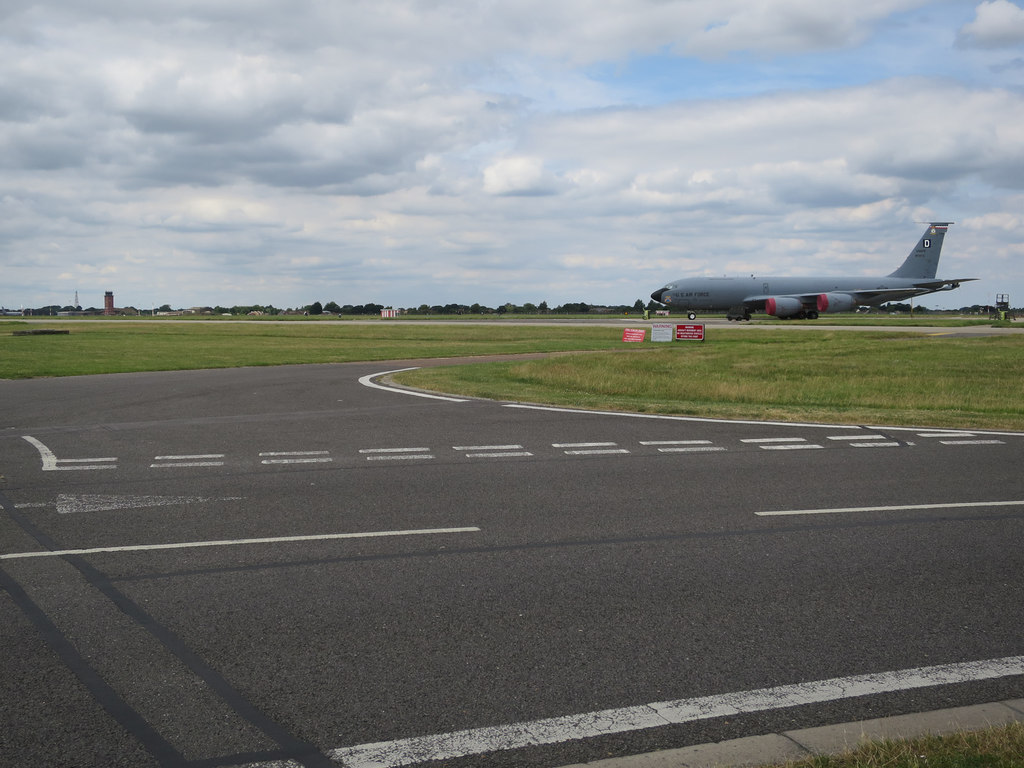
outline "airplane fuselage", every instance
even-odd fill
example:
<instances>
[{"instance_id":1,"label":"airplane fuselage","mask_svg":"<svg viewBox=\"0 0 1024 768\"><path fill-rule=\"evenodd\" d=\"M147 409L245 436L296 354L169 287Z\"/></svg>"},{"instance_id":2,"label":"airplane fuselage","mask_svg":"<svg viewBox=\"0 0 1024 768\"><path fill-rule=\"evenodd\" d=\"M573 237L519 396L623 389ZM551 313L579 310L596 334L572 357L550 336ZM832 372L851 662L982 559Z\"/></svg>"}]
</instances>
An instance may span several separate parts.
<instances>
[{"instance_id":1,"label":"airplane fuselage","mask_svg":"<svg viewBox=\"0 0 1024 768\"><path fill-rule=\"evenodd\" d=\"M915 280L903 278L850 276L824 277L751 276L746 278L738 277L711 277L687 278L673 282L665 286L656 300L678 309L723 312L742 304L747 298L779 295L845 293L862 292L866 290L885 291L883 301L900 301L914 296L921 292L914 287ZM905 293L891 292L898 289L906 289Z\"/></svg>"},{"instance_id":2,"label":"airplane fuselage","mask_svg":"<svg viewBox=\"0 0 1024 768\"><path fill-rule=\"evenodd\" d=\"M935 277L943 242L949 222L934 222L930 224L899 268L887 276L816 276L796 277L770 276L685 278L670 283L652 293L651 298L672 308L688 312L692 319L697 311L728 312L730 319L749 319L751 312L761 311L780 318L817 318L820 312L847 312L861 306L875 306L891 301L902 301L914 297L958 288L960 283L971 278L939 279Z\"/></svg>"}]
</instances>

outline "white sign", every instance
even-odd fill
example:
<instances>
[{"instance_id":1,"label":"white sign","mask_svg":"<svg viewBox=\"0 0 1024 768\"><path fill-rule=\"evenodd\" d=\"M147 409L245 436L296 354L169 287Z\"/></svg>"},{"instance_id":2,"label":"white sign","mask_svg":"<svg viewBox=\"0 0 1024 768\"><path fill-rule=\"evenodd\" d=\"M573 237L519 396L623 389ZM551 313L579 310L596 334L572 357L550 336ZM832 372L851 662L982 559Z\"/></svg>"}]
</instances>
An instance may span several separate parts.
<instances>
[{"instance_id":1,"label":"white sign","mask_svg":"<svg viewBox=\"0 0 1024 768\"><path fill-rule=\"evenodd\" d=\"M674 339L674 332L675 326L671 323L653 323L652 328L651 342L672 342Z\"/></svg>"}]
</instances>

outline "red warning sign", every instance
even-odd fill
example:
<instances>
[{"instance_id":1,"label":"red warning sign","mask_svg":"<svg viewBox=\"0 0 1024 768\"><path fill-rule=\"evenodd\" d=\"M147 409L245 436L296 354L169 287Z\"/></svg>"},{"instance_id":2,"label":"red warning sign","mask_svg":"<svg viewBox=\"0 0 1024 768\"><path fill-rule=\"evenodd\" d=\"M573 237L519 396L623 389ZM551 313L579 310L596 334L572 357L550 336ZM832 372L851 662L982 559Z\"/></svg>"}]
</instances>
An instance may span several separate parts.
<instances>
[{"instance_id":1,"label":"red warning sign","mask_svg":"<svg viewBox=\"0 0 1024 768\"><path fill-rule=\"evenodd\" d=\"M624 342L644 342L646 334L646 329L628 329L624 329L622 340Z\"/></svg>"},{"instance_id":2,"label":"red warning sign","mask_svg":"<svg viewBox=\"0 0 1024 768\"><path fill-rule=\"evenodd\" d=\"M704 330L705 326L702 324L677 324L675 331L675 339L678 341L692 340L697 341L704 341Z\"/></svg>"}]
</instances>

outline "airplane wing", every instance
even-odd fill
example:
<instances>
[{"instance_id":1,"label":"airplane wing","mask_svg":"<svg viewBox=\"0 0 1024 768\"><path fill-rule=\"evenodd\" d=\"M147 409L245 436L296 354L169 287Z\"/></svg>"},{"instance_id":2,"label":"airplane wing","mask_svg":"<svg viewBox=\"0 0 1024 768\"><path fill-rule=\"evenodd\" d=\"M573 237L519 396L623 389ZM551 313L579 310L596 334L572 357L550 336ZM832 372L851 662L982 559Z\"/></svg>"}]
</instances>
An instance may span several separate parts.
<instances>
[{"instance_id":1,"label":"airplane wing","mask_svg":"<svg viewBox=\"0 0 1024 768\"><path fill-rule=\"evenodd\" d=\"M840 289L834 292L851 296L859 303L866 304L874 303L887 296L925 295L931 293L957 289L962 282L976 281L976 278L958 278L960 279L928 280L916 281L909 285L901 287L884 288L880 287L845 290ZM769 299L796 299L806 306L814 307L818 298L823 292L819 291L814 293L788 294L784 293L746 296L741 303L751 310L761 310Z\"/></svg>"},{"instance_id":2,"label":"airplane wing","mask_svg":"<svg viewBox=\"0 0 1024 768\"><path fill-rule=\"evenodd\" d=\"M908 281L903 286L865 288L852 290L816 291L812 293L783 293L768 295L749 295L740 302L747 313L759 311L782 318L789 317L817 317L819 312L850 311L861 305L876 306L888 301L900 301L937 292L953 290L959 287L960 283L970 281L974 278Z\"/></svg>"}]
</instances>

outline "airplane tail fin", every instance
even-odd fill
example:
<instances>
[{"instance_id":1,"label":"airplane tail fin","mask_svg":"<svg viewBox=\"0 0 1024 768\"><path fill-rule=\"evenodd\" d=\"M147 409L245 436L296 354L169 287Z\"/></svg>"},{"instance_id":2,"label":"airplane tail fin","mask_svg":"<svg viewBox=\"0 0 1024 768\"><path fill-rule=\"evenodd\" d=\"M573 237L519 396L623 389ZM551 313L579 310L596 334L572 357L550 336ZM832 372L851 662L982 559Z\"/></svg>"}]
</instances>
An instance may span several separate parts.
<instances>
[{"instance_id":1,"label":"airplane tail fin","mask_svg":"<svg viewBox=\"0 0 1024 768\"><path fill-rule=\"evenodd\" d=\"M924 279L933 279L936 275L940 255L944 237L949 226L953 222L932 222L928 226L915 247L900 267L888 276L901 278Z\"/></svg>"}]
</instances>

